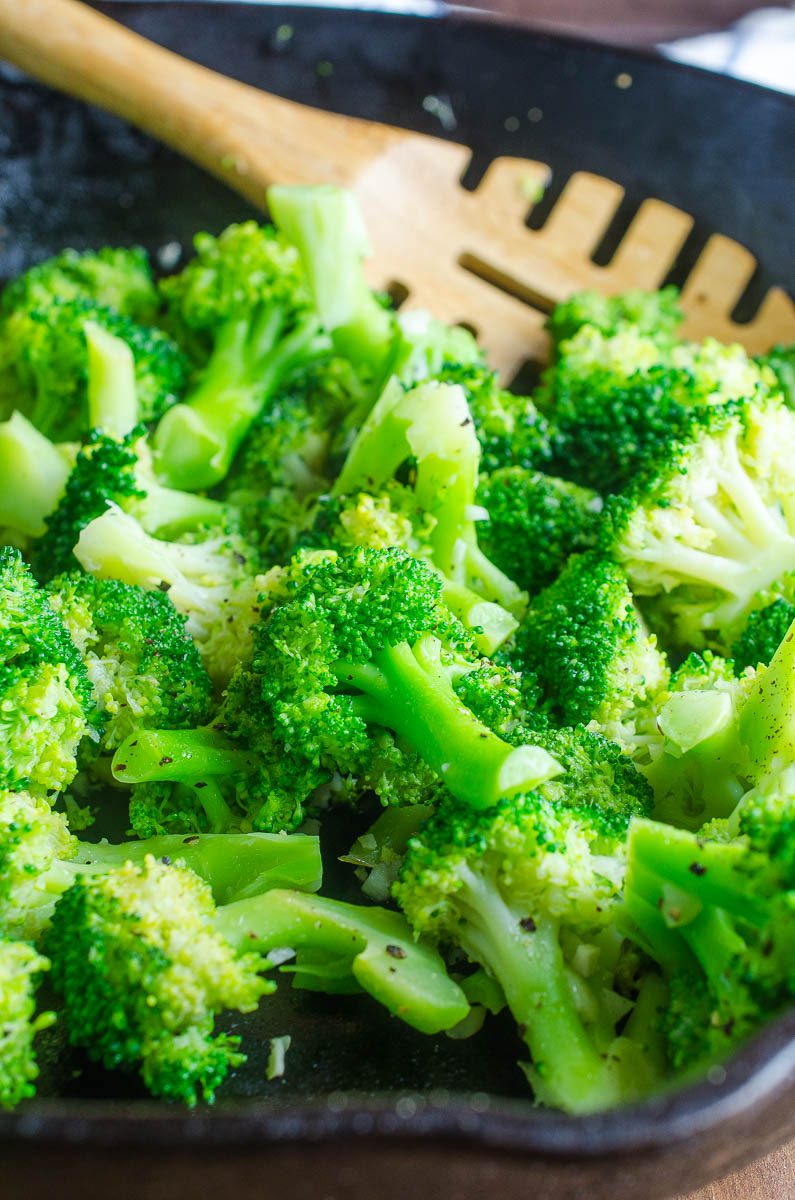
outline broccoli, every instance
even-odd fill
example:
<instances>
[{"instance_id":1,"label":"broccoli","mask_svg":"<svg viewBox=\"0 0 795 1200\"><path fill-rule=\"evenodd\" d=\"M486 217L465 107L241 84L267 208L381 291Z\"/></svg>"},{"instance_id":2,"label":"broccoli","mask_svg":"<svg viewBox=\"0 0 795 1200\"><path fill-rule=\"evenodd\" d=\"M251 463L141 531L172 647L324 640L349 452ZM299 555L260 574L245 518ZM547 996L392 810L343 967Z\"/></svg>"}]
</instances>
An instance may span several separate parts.
<instances>
[{"instance_id":1,"label":"broccoli","mask_svg":"<svg viewBox=\"0 0 795 1200\"><path fill-rule=\"evenodd\" d=\"M560 479L520 467L505 467L483 477L478 487L477 500L489 516L478 523L478 537L483 550L495 564L532 595L553 582L562 570L570 554L592 548L596 544L598 523L603 503L595 492Z\"/></svg>"},{"instance_id":2,"label":"broccoli","mask_svg":"<svg viewBox=\"0 0 795 1200\"><path fill-rule=\"evenodd\" d=\"M37 1033L51 1025L56 1018L53 1012L36 1012L36 986L40 975L49 969L49 961L27 943L8 939L0 935L0 1109L12 1109L23 1100L30 1098L36 1093L34 1083L39 1073L34 1051L34 1040Z\"/></svg>"},{"instance_id":3,"label":"broccoli","mask_svg":"<svg viewBox=\"0 0 795 1200\"><path fill-rule=\"evenodd\" d=\"M409 485L416 508L431 519L426 526L432 564L454 588L465 589L460 607L448 587L446 601L465 620L474 594L491 604L497 604L515 617L523 613L527 597L478 547L475 518L478 514L476 496L480 451L462 388L432 381L420 384L405 393L394 379L382 394L354 442L334 486L333 494L339 497L359 489L373 492L388 485L407 461L411 464ZM475 608L476 618L489 636L489 614ZM504 619L497 613L495 636L504 637Z\"/></svg>"},{"instance_id":4,"label":"broccoli","mask_svg":"<svg viewBox=\"0 0 795 1200\"><path fill-rule=\"evenodd\" d=\"M556 716L566 725L593 723L630 749L635 743L636 720L646 701L668 683L667 662L635 607L623 570L594 551L572 557L557 579L533 600L511 651L513 661L536 675Z\"/></svg>"},{"instance_id":5,"label":"broccoli","mask_svg":"<svg viewBox=\"0 0 795 1200\"><path fill-rule=\"evenodd\" d=\"M43 583L61 573L76 569L74 549L84 528L107 511L109 505L117 505L133 514L147 533L178 534L201 527L221 524L234 516L234 510L218 501L158 485L153 474L150 454L143 427L137 426L120 439L92 430L78 453L58 503L46 518L43 536L31 546L31 562L37 576Z\"/></svg>"},{"instance_id":6,"label":"broccoli","mask_svg":"<svg viewBox=\"0 0 795 1200\"><path fill-rule=\"evenodd\" d=\"M249 1013L275 986L259 974L270 964L252 950L240 954L215 930L215 909L209 888L192 871L147 857L141 865L127 864L96 878L80 878L58 899L44 944L52 963L52 983L62 1002L64 1022L69 1039L109 1069L137 1069L152 1094L194 1106L199 1096L209 1103L229 1071L244 1061L239 1037L215 1033L215 1015L228 1009Z\"/></svg>"},{"instance_id":7,"label":"broccoli","mask_svg":"<svg viewBox=\"0 0 795 1200\"><path fill-rule=\"evenodd\" d=\"M654 708L654 719L662 741L644 771L656 795L655 817L693 830L710 820L727 817L747 790L760 782L767 774L795 762L795 729L792 722L795 639L792 626L786 633L768 668L735 676L731 664L713 655L691 655L672 679L670 690Z\"/></svg>"},{"instance_id":8,"label":"broccoli","mask_svg":"<svg viewBox=\"0 0 795 1200\"><path fill-rule=\"evenodd\" d=\"M196 258L179 274L166 278L160 285L172 326L198 359L198 377L186 399L163 416L153 438L158 473L172 487L194 490L216 486L226 475L237 451L255 419L289 373L328 348L328 340L320 335L318 319L312 310L297 251L275 232L252 221L227 227L217 238L205 232L195 238Z\"/></svg>"},{"instance_id":9,"label":"broccoli","mask_svg":"<svg viewBox=\"0 0 795 1200\"><path fill-rule=\"evenodd\" d=\"M330 332L336 352L370 373L377 390L391 364L397 335L395 319L368 287L362 269L362 260L369 254L369 242L354 193L331 185L321 186L271 186L267 193L267 204L276 226L284 237L297 248L315 309L324 328Z\"/></svg>"},{"instance_id":10,"label":"broccoli","mask_svg":"<svg viewBox=\"0 0 795 1200\"><path fill-rule=\"evenodd\" d=\"M92 688L84 664L65 627L52 608L45 592L38 586L18 550L0 547L0 787L29 786L38 791L61 791L72 781L77 769L76 752L83 737L97 738L101 721L95 709Z\"/></svg>"},{"instance_id":11,"label":"broccoli","mask_svg":"<svg viewBox=\"0 0 795 1200\"><path fill-rule=\"evenodd\" d=\"M411 309L397 314L398 338L391 364L392 372L407 386L438 376L441 371L478 367L480 372L473 372L473 379L488 379L490 387L494 382L494 374L486 370L484 356L473 335L462 326L444 324L424 310Z\"/></svg>"},{"instance_id":12,"label":"broccoli","mask_svg":"<svg viewBox=\"0 0 795 1200\"><path fill-rule=\"evenodd\" d=\"M416 932L461 948L471 961L484 967L500 986L533 1059L527 1072L539 1100L578 1113L614 1106L647 1091L655 1070L644 1044L653 1034L653 1022L634 1039L616 1034L616 1023L633 1008L632 999L617 992L617 963L621 940L612 927L623 877L623 844L628 816L609 819L579 801L576 787L566 788L565 777L555 798L537 793L518 795L477 816L451 801L444 802L410 845L394 894Z\"/></svg>"},{"instance_id":13,"label":"broccoli","mask_svg":"<svg viewBox=\"0 0 795 1200\"><path fill-rule=\"evenodd\" d=\"M661 967L670 984L670 1001L662 1019L671 1063L676 1070L723 1058L733 1046L747 1038L795 997L795 879L792 832L795 827L795 781L791 769L763 782L742 801L732 823L737 827L715 838L644 820L634 822L630 832L624 905L631 924L626 929Z\"/></svg>"},{"instance_id":14,"label":"broccoli","mask_svg":"<svg viewBox=\"0 0 795 1200\"><path fill-rule=\"evenodd\" d=\"M135 402L142 421L157 420L177 399L184 387L188 363L174 342L159 329L136 325L126 317L88 300L54 301L43 309L11 313L0 330L0 359L16 383L10 394L10 408L19 408L44 435L62 441L79 440L92 425L105 424L114 431L124 424L132 403L128 381L122 393L99 383L102 371L113 371L113 378L127 378L123 352L112 368L109 361L119 350L105 335L125 343L133 355ZM93 363L95 385L89 389L89 367Z\"/></svg>"},{"instance_id":15,"label":"broccoli","mask_svg":"<svg viewBox=\"0 0 795 1200\"><path fill-rule=\"evenodd\" d=\"M276 886L318 890L322 876L318 838L302 835L237 834L167 835L117 844L80 842L70 831L64 815L52 809L47 801L24 792L0 791L0 927L9 937L37 941L48 926L56 900L81 874L98 875L132 861L140 865L148 854L165 860L179 858L208 883L219 902L242 899Z\"/></svg>"},{"instance_id":16,"label":"broccoli","mask_svg":"<svg viewBox=\"0 0 795 1200\"><path fill-rule=\"evenodd\" d=\"M699 409L621 495L610 499L602 524L603 546L625 569L635 597L648 598L645 609L660 632L676 646L728 652L752 609L766 606L778 590L795 571L795 481L789 448L795 443L795 415L775 395Z\"/></svg>"},{"instance_id":17,"label":"broccoli","mask_svg":"<svg viewBox=\"0 0 795 1200\"><path fill-rule=\"evenodd\" d=\"M765 607L751 612L731 650L732 657L736 672L741 673L749 667L756 668L759 664L768 665L795 618L795 606L782 599L777 599Z\"/></svg>"},{"instance_id":18,"label":"broccoli","mask_svg":"<svg viewBox=\"0 0 795 1200\"><path fill-rule=\"evenodd\" d=\"M769 368L775 375L779 389L789 407L795 408L795 342L788 345L778 345L766 354L758 357L756 361L760 366Z\"/></svg>"},{"instance_id":19,"label":"broccoli","mask_svg":"<svg viewBox=\"0 0 795 1200\"><path fill-rule=\"evenodd\" d=\"M554 427L552 467L556 473L606 494L618 491L631 481L645 458L670 444L672 434L686 422L691 409L775 391L775 378L769 370L760 369L740 346L725 346L710 339L701 344L673 343L633 326L621 326L615 334L606 334L591 326L583 326L575 336L560 345L558 362L546 372L537 402Z\"/></svg>"},{"instance_id":20,"label":"broccoli","mask_svg":"<svg viewBox=\"0 0 795 1200\"><path fill-rule=\"evenodd\" d=\"M81 655L105 720L100 744L103 751L111 751L135 730L160 727L189 728L209 718L212 701L212 684L195 645L186 632L184 616L179 614L167 594L148 590L116 580L98 579L90 575L73 573L56 577L48 587L50 604L62 620Z\"/></svg>"},{"instance_id":21,"label":"broccoli","mask_svg":"<svg viewBox=\"0 0 795 1200\"><path fill-rule=\"evenodd\" d=\"M40 537L44 532L46 519L56 506L62 494L77 452L77 446L73 444L56 445L43 435L21 413L14 411L8 420L0 423L0 526L24 537Z\"/></svg>"},{"instance_id":22,"label":"broccoli","mask_svg":"<svg viewBox=\"0 0 795 1200\"><path fill-rule=\"evenodd\" d=\"M295 828L303 818L305 802L316 789L340 777L364 775L374 785L373 754L382 762L382 751L371 730L388 730L424 761L449 790L476 809L558 773L558 763L541 748L509 745L475 717L456 694L456 679L480 665L462 627L441 605L441 581L423 562L393 548L384 550L360 549L347 556L328 555L306 561L281 602L275 605L256 628L253 659L233 676L223 709L211 729L138 734L117 750L113 768L116 777L134 783L165 779L182 782L239 776L244 799L259 806L255 828Z\"/></svg>"},{"instance_id":23,"label":"broccoli","mask_svg":"<svg viewBox=\"0 0 795 1200\"><path fill-rule=\"evenodd\" d=\"M267 580L257 572L257 553L232 529L220 527L194 535L191 540L167 541L150 536L134 516L111 504L103 514L92 521L81 532L73 553L84 570L102 579L114 579L146 589L166 591L178 612L187 617L186 631L196 641L209 674L216 683L226 683L239 662L248 660L251 646L251 630L260 613L260 598Z\"/></svg>"},{"instance_id":24,"label":"broccoli","mask_svg":"<svg viewBox=\"0 0 795 1200\"><path fill-rule=\"evenodd\" d=\"M158 311L158 299L146 251L139 247L127 248L104 248L97 251L79 252L69 249L54 257L35 265L5 287L0 298L0 318L16 311L39 311L55 301L89 300L112 309L140 324L150 324Z\"/></svg>"},{"instance_id":25,"label":"broccoli","mask_svg":"<svg viewBox=\"0 0 795 1200\"><path fill-rule=\"evenodd\" d=\"M612 296L605 296L597 292L587 291L576 293L555 307L546 323L554 348L571 338L585 325L596 330L610 337L629 324L644 334L654 336L661 341L674 337L682 319L677 288L669 286L655 292L632 291Z\"/></svg>"}]
</instances>

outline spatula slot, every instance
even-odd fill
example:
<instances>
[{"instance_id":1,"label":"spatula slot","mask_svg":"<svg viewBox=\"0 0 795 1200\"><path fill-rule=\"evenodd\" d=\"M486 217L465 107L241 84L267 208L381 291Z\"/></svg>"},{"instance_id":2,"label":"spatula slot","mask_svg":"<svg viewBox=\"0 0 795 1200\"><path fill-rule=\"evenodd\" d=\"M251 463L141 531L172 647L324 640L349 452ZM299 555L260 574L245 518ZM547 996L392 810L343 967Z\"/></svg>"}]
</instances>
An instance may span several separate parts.
<instances>
[{"instance_id":1,"label":"spatula slot","mask_svg":"<svg viewBox=\"0 0 795 1200\"><path fill-rule=\"evenodd\" d=\"M393 280L385 285L383 289L390 298L393 309L398 310L404 303L410 294L410 289L406 284L398 280Z\"/></svg>"},{"instance_id":2,"label":"spatula slot","mask_svg":"<svg viewBox=\"0 0 795 1200\"><path fill-rule=\"evenodd\" d=\"M466 271L515 299L517 299L543 313L550 313L555 305L556 301L534 289L531 283L508 274L501 269L475 255L465 252L459 256L458 263Z\"/></svg>"},{"instance_id":3,"label":"spatula slot","mask_svg":"<svg viewBox=\"0 0 795 1200\"><path fill-rule=\"evenodd\" d=\"M638 202L624 195L619 203L618 207L592 252L590 256L591 260L595 265L605 267L611 263L633 222L638 212L639 206Z\"/></svg>"}]
</instances>

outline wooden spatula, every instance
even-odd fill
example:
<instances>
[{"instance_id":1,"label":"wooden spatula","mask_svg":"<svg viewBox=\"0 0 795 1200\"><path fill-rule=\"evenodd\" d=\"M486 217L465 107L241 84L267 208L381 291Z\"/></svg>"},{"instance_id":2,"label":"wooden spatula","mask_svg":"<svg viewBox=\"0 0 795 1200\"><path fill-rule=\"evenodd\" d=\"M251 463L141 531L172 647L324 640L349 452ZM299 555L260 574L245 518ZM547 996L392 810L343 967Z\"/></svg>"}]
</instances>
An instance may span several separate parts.
<instances>
[{"instance_id":1,"label":"wooden spatula","mask_svg":"<svg viewBox=\"0 0 795 1200\"><path fill-rule=\"evenodd\" d=\"M0 55L42 81L116 113L188 156L260 207L268 184L334 182L355 190L375 248L368 268L372 285L407 291L405 306L427 308L441 319L473 328L507 381L525 360L545 357L544 313L576 289L593 288L608 293L631 288L656 288L664 279L693 223L686 213L654 199L644 201L609 266L596 266L590 258L624 194L619 184L585 173L574 174L540 232L524 224L533 199L550 176L548 165L523 159L495 159L474 193L459 185L470 156L467 148L422 135L308 108L221 76L153 44L74 0L0 0ZM731 313L755 269L755 258L739 244L716 234L707 243L683 291L687 335L739 341L754 353L795 337L795 309L783 291L772 288L750 324L733 323Z\"/></svg>"}]
</instances>

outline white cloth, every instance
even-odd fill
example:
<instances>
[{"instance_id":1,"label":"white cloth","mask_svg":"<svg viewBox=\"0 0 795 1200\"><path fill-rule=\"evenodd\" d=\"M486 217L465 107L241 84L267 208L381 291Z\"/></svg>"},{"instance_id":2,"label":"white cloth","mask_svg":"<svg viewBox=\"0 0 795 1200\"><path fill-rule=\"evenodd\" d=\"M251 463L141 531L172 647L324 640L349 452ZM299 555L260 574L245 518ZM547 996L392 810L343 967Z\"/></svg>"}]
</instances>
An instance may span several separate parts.
<instances>
[{"instance_id":1,"label":"white cloth","mask_svg":"<svg viewBox=\"0 0 795 1200\"><path fill-rule=\"evenodd\" d=\"M748 15L727 31L682 40L659 47L663 54L678 61L724 73L784 92L795 94L795 7L786 8L777 7L762 9Z\"/></svg>"}]
</instances>

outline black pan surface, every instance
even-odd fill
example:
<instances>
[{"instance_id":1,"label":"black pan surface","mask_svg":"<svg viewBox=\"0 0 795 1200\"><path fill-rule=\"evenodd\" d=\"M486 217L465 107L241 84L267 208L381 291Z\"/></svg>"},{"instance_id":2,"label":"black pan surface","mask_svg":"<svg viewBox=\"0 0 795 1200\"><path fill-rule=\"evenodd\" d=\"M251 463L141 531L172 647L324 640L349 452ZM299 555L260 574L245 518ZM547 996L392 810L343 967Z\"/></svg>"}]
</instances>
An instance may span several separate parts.
<instances>
[{"instance_id":1,"label":"black pan surface","mask_svg":"<svg viewBox=\"0 0 795 1200\"><path fill-rule=\"evenodd\" d=\"M789 1112L795 1093L795 1016L783 1019L710 1080L635 1110L578 1120L532 1109L517 1061L521 1047L509 1022L494 1018L473 1041L420 1038L363 998L319 998L283 988L255 1014L229 1023L244 1034L250 1062L231 1079L215 1109L189 1114L147 1100L132 1081L99 1073L75 1053L58 1053L57 1034L48 1048L39 1100L0 1121L4 1173L0 1195L34 1198L66 1185L91 1196L231 1195L250 1185L255 1195L359 1197L377 1187L384 1197L404 1197L412 1186L445 1200L482 1196L498 1187L506 1196L593 1197L666 1196L718 1173L778 1142L793 1128ZM621 182L627 196L595 257L607 262L642 199L656 196L694 214L695 228L671 274L681 284L709 234L719 231L750 247L760 266L736 312L748 320L770 284L792 285L795 239L787 210L795 187L795 103L780 95L640 55L450 17L442 19L288 7L173 2L104 4L99 7L164 45L245 81L311 104L453 138L474 151L465 182L471 187L498 154L523 155L552 164L553 182L528 220L540 228L572 172L585 169ZM0 276L8 276L65 246L140 243L169 261L198 228L216 229L253 214L243 201L178 157L112 117L51 93L4 66L0 74ZM336 861L364 825L339 829L325 850L334 893L354 899L355 881ZM269 1037L288 1032L293 1036L284 1079L265 1081Z\"/></svg>"}]
</instances>

